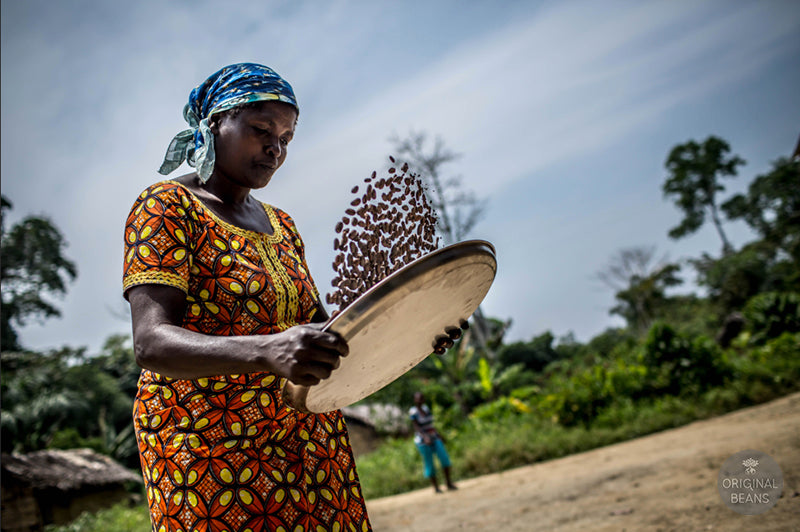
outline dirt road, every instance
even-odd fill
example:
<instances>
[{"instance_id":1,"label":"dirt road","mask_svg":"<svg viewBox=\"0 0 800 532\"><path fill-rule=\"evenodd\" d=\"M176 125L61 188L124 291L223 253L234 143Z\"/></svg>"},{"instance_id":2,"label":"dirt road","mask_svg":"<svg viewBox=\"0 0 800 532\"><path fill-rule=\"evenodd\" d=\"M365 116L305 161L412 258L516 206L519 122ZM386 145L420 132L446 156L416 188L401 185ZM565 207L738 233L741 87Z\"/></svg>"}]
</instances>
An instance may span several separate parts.
<instances>
[{"instance_id":1,"label":"dirt road","mask_svg":"<svg viewBox=\"0 0 800 532\"><path fill-rule=\"evenodd\" d=\"M429 489L368 501L368 509L376 532L405 531L617 531L683 531L706 530L731 531L800 531L800 397L799 393L769 403L634 440L555 460L460 482L458 491L436 495ZM733 454L746 449L755 449L769 454L781 467L784 479L783 496L772 509L758 516L743 516L727 508L721 501L717 487L719 470L724 461Z\"/></svg>"}]
</instances>

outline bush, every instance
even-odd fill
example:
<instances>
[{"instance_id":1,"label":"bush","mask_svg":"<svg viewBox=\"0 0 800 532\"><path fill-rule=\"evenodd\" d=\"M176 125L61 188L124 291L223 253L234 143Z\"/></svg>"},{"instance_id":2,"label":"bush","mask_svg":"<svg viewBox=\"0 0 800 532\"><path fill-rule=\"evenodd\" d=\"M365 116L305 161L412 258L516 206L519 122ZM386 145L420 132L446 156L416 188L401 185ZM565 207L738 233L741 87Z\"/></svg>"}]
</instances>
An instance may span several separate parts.
<instances>
[{"instance_id":1,"label":"bush","mask_svg":"<svg viewBox=\"0 0 800 532\"><path fill-rule=\"evenodd\" d=\"M591 339L587 345L588 351L595 353L604 358L611 356L613 352L621 347L628 350L632 349L635 344L635 336L626 329L618 328L609 328Z\"/></svg>"},{"instance_id":2,"label":"bush","mask_svg":"<svg viewBox=\"0 0 800 532\"><path fill-rule=\"evenodd\" d=\"M656 323L650 330L644 344L642 360L647 372L647 384L656 395L664 393L671 395L696 394L723 383L729 371L724 361L721 349L711 340L703 336L696 337L693 341L676 331L670 326L663 323Z\"/></svg>"},{"instance_id":3,"label":"bush","mask_svg":"<svg viewBox=\"0 0 800 532\"><path fill-rule=\"evenodd\" d=\"M800 333L785 333L779 337L768 341L765 345L754 348L735 358L732 363L735 376L734 383L738 388L741 396L751 403L759 403L798 389L800 385Z\"/></svg>"},{"instance_id":4,"label":"bush","mask_svg":"<svg viewBox=\"0 0 800 532\"><path fill-rule=\"evenodd\" d=\"M548 331L541 335L533 338L530 342L517 342L503 346L498 353L498 361L503 368L517 364L522 364L528 371L539 372L552 362L558 359L558 354L552 345L555 339L552 333Z\"/></svg>"},{"instance_id":5,"label":"bush","mask_svg":"<svg viewBox=\"0 0 800 532\"><path fill-rule=\"evenodd\" d=\"M743 312L752 336L752 341L757 344L762 344L770 339L779 337L784 333L791 333L800 332L800 294L793 292L767 292L754 297L747 302Z\"/></svg>"},{"instance_id":6,"label":"bush","mask_svg":"<svg viewBox=\"0 0 800 532\"><path fill-rule=\"evenodd\" d=\"M638 397L641 393L647 371L643 365L626 362L622 357L610 362L594 366L568 376L554 376L549 383L549 393L542 394L535 403L535 408L543 418L553 420L565 426L574 426L578 424L590 425L599 412L619 398L627 396Z\"/></svg>"}]
</instances>

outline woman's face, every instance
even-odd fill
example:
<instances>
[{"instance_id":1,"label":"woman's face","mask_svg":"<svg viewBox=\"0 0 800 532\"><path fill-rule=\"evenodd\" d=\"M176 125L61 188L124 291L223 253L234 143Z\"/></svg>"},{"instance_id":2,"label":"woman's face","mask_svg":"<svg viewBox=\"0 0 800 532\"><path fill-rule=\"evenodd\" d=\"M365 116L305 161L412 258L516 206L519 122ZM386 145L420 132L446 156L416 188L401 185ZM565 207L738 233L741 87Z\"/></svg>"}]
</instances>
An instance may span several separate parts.
<instances>
[{"instance_id":1,"label":"woman's face","mask_svg":"<svg viewBox=\"0 0 800 532\"><path fill-rule=\"evenodd\" d=\"M240 186L252 189L263 188L269 183L274 173L283 163L286 157L288 144L293 137L297 115L295 108L288 103L268 101L257 107L243 109L233 114L225 112L210 118L210 128L214 136L215 161L214 166L214 173Z\"/></svg>"}]
</instances>

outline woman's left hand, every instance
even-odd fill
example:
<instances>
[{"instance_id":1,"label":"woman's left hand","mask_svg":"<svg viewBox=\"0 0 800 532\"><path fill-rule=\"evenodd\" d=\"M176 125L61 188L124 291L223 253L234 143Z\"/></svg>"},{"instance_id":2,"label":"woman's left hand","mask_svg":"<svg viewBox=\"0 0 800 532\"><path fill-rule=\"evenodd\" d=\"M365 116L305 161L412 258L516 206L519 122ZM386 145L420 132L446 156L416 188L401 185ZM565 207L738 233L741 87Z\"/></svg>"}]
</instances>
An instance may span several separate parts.
<instances>
[{"instance_id":1,"label":"woman's left hand","mask_svg":"<svg viewBox=\"0 0 800 532\"><path fill-rule=\"evenodd\" d=\"M462 320L460 326L461 327L453 326L445 327L444 334L436 336L433 343L434 353L442 355L450 348L454 346L454 341L459 339L462 334L462 329L465 330L469 327L467 320Z\"/></svg>"}]
</instances>

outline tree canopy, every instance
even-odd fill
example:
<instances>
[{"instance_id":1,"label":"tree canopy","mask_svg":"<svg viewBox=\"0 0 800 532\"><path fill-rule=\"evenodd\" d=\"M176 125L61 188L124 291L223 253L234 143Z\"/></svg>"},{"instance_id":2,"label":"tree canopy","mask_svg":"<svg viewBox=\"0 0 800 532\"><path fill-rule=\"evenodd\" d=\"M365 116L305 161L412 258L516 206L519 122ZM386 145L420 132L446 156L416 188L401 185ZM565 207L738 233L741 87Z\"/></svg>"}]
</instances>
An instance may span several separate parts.
<instances>
[{"instance_id":1,"label":"tree canopy","mask_svg":"<svg viewBox=\"0 0 800 532\"><path fill-rule=\"evenodd\" d=\"M722 241L724 254L730 252L732 247L722 227L718 205L717 194L725 191L720 178L728 178L737 176L737 167L744 164L744 160L737 156L727 156L731 148L725 140L710 135L704 142L700 143L693 140L674 147L669 154L665 164L669 175L663 186L664 197L673 198L676 206L683 211L684 217L680 224L669 231L669 236L674 239L682 238L697 231L706 221L709 215Z\"/></svg>"},{"instance_id":2,"label":"tree canopy","mask_svg":"<svg viewBox=\"0 0 800 532\"><path fill-rule=\"evenodd\" d=\"M774 162L770 172L756 177L750 184L746 194L737 194L722 205L722 209L730 219L742 219L761 236L763 240L790 256L796 264L800 264L800 161L781 158Z\"/></svg>"},{"instance_id":3,"label":"tree canopy","mask_svg":"<svg viewBox=\"0 0 800 532\"><path fill-rule=\"evenodd\" d=\"M24 325L29 318L44 318L60 316L60 310L48 300L48 296L60 296L66 293L67 284L77 276L76 265L64 256L65 240L54 224L46 217L29 216L12 226L9 231L5 231L5 214L13 206L7 198L2 197L2 221L0 225L0 242L2 257L0 265L0 281L2 288L2 351L20 349L16 327Z\"/></svg>"}]
</instances>

